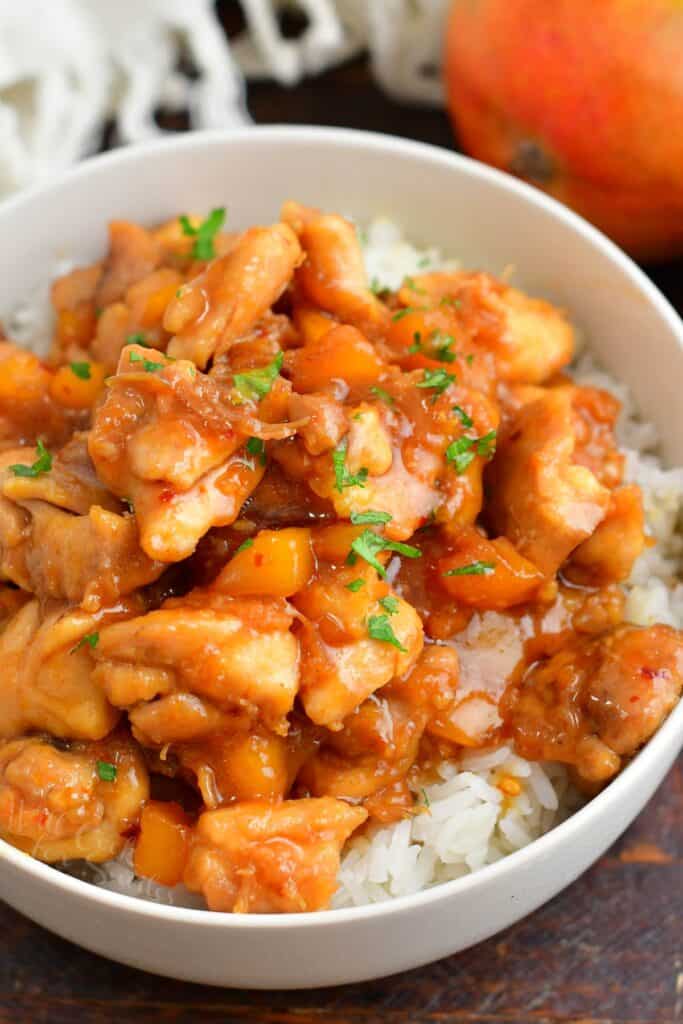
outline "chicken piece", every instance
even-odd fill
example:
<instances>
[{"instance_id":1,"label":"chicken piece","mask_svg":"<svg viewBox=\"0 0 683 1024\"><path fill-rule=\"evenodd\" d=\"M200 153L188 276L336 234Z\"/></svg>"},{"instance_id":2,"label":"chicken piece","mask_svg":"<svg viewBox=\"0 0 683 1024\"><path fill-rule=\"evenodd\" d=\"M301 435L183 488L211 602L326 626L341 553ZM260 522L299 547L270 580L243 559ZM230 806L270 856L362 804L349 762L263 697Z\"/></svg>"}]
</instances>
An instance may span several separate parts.
<instances>
[{"instance_id":1,"label":"chicken piece","mask_svg":"<svg viewBox=\"0 0 683 1024\"><path fill-rule=\"evenodd\" d=\"M297 285L312 304L332 314L342 322L356 327L371 340L382 337L388 328L391 319L387 307L374 295L369 286L362 252L355 228L349 221L336 214L327 214L289 200L283 206L281 213L283 221L292 226L307 257L296 274Z\"/></svg>"},{"instance_id":2,"label":"chicken piece","mask_svg":"<svg viewBox=\"0 0 683 1024\"><path fill-rule=\"evenodd\" d=\"M343 405L331 396L324 394L313 394L301 395L294 392L289 399L288 408L289 418L293 420L306 420L305 424L299 429L299 435L307 452L314 456L328 452L337 446L350 427Z\"/></svg>"},{"instance_id":3,"label":"chicken piece","mask_svg":"<svg viewBox=\"0 0 683 1024\"><path fill-rule=\"evenodd\" d=\"M305 763L298 777L298 784L314 796L334 796L355 802L366 799L405 778L415 762L421 738L428 723L435 714L446 712L451 705L458 678L458 656L453 648L433 646L425 649L411 671L374 693L346 718L340 731L328 734L319 751Z\"/></svg>"},{"instance_id":4,"label":"chicken piece","mask_svg":"<svg viewBox=\"0 0 683 1024\"><path fill-rule=\"evenodd\" d=\"M496 457L488 470L491 498L487 506L488 519L494 531L507 537L522 556L534 564L547 576L553 575L575 547L590 536L605 516L610 502L610 492L602 486L591 471L573 461L576 443L570 394L563 389L552 389L536 401L522 407L510 425L509 431L499 444Z\"/></svg>"},{"instance_id":5,"label":"chicken piece","mask_svg":"<svg viewBox=\"0 0 683 1024\"><path fill-rule=\"evenodd\" d=\"M623 477L624 456L617 446L614 430L622 405L610 392L590 387L577 387L563 382L560 386L569 389L572 401L573 424L576 441L574 462L589 469L603 486L612 489L620 485Z\"/></svg>"},{"instance_id":6,"label":"chicken piece","mask_svg":"<svg viewBox=\"0 0 683 1024\"><path fill-rule=\"evenodd\" d=\"M150 717L137 706L158 696L190 692L221 711L257 716L273 731L287 734L286 715L291 711L299 682L299 644L290 629L295 614L283 600L235 599L209 591L195 590L185 597L168 599L160 609L101 630L98 646L92 652L98 664L93 677L114 704L132 709L130 716L133 727L141 736L150 732ZM172 723L174 733L162 742L183 739L183 721L187 718L188 740L197 736L197 707L175 705L173 714L165 718ZM163 735L156 723L155 737Z\"/></svg>"},{"instance_id":7,"label":"chicken piece","mask_svg":"<svg viewBox=\"0 0 683 1024\"><path fill-rule=\"evenodd\" d=\"M241 803L236 807L205 812L199 820L184 878L185 885L191 890L201 892L212 910L246 913L303 912L326 909L336 889L341 850L351 833L366 820L367 811L330 798L288 801L275 805L257 801Z\"/></svg>"},{"instance_id":8,"label":"chicken piece","mask_svg":"<svg viewBox=\"0 0 683 1024\"><path fill-rule=\"evenodd\" d=\"M7 622L0 635L0 663L3 667L0 683L0 737L10 738L30 730L41 730L62 738L97 740L107 735L118 721L119 713L109 703L101 689L92 679L93 664L91 655L98 642L100 628L107 623L133 615L141 606L139 601L133 599L94 615L69 609L60 603L52 602L43 609L37 600L29 600Z\"/></svg>"},{"instance_id":9,"label":"chicken piece","mask_svg":"<svg viewBox=\"0 0 683 1024\"><path fill-rule=\"evenodd\" d=\"M447 470L446 450L459 426L453 410L454 396L451 385L436 391L424 386L432 380L421 372L410 374L393 374L381 382L390 401L363 402L345 408L350 430L335 449L316 456L311 456L300 438L272 445L272 454L288 476L306 481L316 495L333 503L337 517L347 519L352 514L370 510L388 513L391 517L385 528L386 535L394 540L406 540L429 518L440 502L439 482Z\"/></svg>"},{"instance_id":10,"label":"chicken piece","mask_svg":"<svg viewBox=\"0 0 683 1024\"><path fill-rule=\"evenodd\" d=\"M201 536L214 526L224 526L234 521L246 499L264 474L264 465L239 451L258 424L243 413L231 418L226 398L220 387L196 371L193 364L185 361L169 362L160 354L131 344L122 353L119 374L112 383L109 396L97 412L89 440L89 451L100 477L113 492L133 503L140 532L140 545L149 557L165 562L179 561L191 554ZM139 363L146 372L134 372Z\"/></svg>"},{"instance_id":11,"label":"chicken piece","mask_svg":"<svg viewBox=\"0 0 683 1024\"><path fill-rule=\"evenodd\" d=\"M574 766L580 782L589 786L603 784L619 772L623 759L633 755L655 732L676 703L683 687L683 634L666 626L659 625L648 628L622 626L598 638L579 641L533 667L520 686L508 698L507 720L517 749L522 756L532 759L562 761Z\"/></svg>"},{"instance_id":12,"label":"chicken piece","mask_svg":"<svg viewBox=\"0 0 683 1024\"><path fill-rule=\"evenodd\" d=\"M626 580L630 575L635 562L645 548L644 519L641 490L637 485L628 485L613 491L607 514L591 536L574 551L564 571L565 576L573 582L588 586L601 586Z\"/></svg>"},{"instance_id":13,"label":"chicken piece","mask_svg":"<svg viewBox=\"0 0 683 1024\"><path fill-rule=\"evenodd\" d=\"M0 442L31 445L39 438L49 445L63 443L73 430L83 419L82 415L70 413L52 399L50 389L54 374L32 353L24 351L0 337Z\"/></svg>"},{"instance_id":14,"label":"chicken piece","mask_svg":"<svg viewBox=\"0 0 683 1024\"><path fill-rule=\"evenodd\" d=\"M0 744L0 834L6 841L43 861L52 862L74 859L102 862L117 856L127 842L126 833L137 824L142 807L149 795L148 775L140 752L125 734L115 734L98 743L73 743L64 751L41 737L24 737Z\"/></svg>"},{"instance_id":15,"label":"chicken piece","mask_svg":"<svg viewBox=\"0 0 683 1024\"><path fill-rule=\"evenodd\" d=\"M261 318L277 300L289 283L302 255L296 236L286 224L276 224L269 227L250 228L228 253L210 262L204 271L185 285L168 306L163 321L165 329L174 336L168 346L168 353L175 358L190 359L203 370L214 354L222 355Z\"/></svg>"},{"instance_id":16,"label":"chicken piece","mask_svg":"<svg viewBox=\"0 0 683 1024\"><path fill-rule=\"evenodd\" d=\"M109 250L103 266L103 272L96 288L94 298L96 307L101 309L122 299L129 287L152 272L159 265L161 258L161 250L152 233L137 224L126 221L112 221L109 225Z\"/></svg>"},{"instance_id":17,"label":"chicken piece","mask_svg":"<svg viewBox=\"0 0 683 1024\"><path fill-rule=\"evenodd\" d=\"M56 316L56 325L50 355L50 362L54 365L81 359L85 351L89 348L96 326L97 320L95 304L95 294L102 272L101 264L94 264L90 266L77 268L55 280L51 289L51 300Z\"/></svg>"},{"instance_id":18,"label":"chicken piece","mask_svg":"<svg viewBox=\"0 0 683 1024\"><path fill-rule=\"evenodd\" d=\"M390 588L379 579L375 570L358 566L334 568L322 565L316 579L292 599L305 618L300 634L301 650L301 700L308 716L315 723L333 729L341 728L343 720L371 694L396 676L407 672L419 657L423 644L423 631L420 619L411 606L391 593ZM359 578L364 584L354 591L347 588Z\"/></svg>"},{"instance_id":19,"label":"chicken piece","mask_svg":"<svg viewBox=\"0 0 683 1024\"><path fill-rule=\"evenodd\" d=\"M407 306L417 305L416 298L420 299L419 305L446 306L454 312L456 337L468 336L475 345L491 352L495 359L498 377L506 382L535 384L545 382L571 361L575 346L573 329L562 312L545 301L532 298L487 274L461 271L438 271L416 276L399 291L399 301Z\"/></svg>"}]
</instances>

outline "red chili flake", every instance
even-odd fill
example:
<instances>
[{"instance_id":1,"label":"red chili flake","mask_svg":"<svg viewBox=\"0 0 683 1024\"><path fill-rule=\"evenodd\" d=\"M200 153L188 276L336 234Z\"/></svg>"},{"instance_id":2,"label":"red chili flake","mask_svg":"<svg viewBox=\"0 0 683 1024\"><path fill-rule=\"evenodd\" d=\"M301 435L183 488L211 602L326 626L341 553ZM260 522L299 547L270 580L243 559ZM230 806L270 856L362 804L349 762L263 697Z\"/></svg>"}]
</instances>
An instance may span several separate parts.
<instances>
[{"instance_id":1,"label":"red chili flake","mask_svg":"<svg viewBox=\"0 0 683 1024\"><path fill-rule=\"evenodd\" d=\"M645 666L640 668L640 674L646 678L651 679L655 678L658 674L657 670L655 670Z\"/></svg>"},{"instance_id":2,"label":"red chili flake","mask_svg":"<svg viewBox=\"0 0 683 1024\"><path fill-rule=\"evenodd\" d=\"M630 698L630 702L632 703L636 703L637 702L641 699L639 695L635 695Z\"/></svg>"},{"instance_id":3,"label":"red chili flake","mask_svg":"<svg viewBox=\"0 0 683 1024\"><path fill-rule=\"evenodd\" d=\"M256 567L260 567L264 561L264 554L256 553L253 560Z\"/></svg>"},{"instance_id":4,"label":"red chili flake","mask_svg":"<svg viewBox=\"0 0 683 1024\"><path fill-rule=\"evenodd\" d=\"M167 503L171 502L175 497L176 493L173 488L169 487L165 488L160 492L158 497L160 502Z\"/></svg>"}]
</instances>

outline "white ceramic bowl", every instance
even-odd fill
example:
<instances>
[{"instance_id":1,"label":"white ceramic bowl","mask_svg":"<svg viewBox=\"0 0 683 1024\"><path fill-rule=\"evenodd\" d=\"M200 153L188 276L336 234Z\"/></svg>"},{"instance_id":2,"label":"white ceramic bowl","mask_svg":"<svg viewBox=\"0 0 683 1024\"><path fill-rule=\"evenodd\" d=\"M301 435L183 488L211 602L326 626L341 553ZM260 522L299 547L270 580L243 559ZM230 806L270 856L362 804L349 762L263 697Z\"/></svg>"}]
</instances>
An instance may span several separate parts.
<instances>
[{"instance_id":1,"label":"white ceramic bowl","mask_svg":"<svg viewBox=\"0 0 683 1024\"><path fill-rule=\"evenodd\" d=\"M432 147L383 136L338 130L268 127L226 134L188 135L148 147L126 150L92 160L55 183L0 205L0 231L6 254L0 279L0 312L10 308L43 278L53 259L65 253L86 260L100 256L105 244L107 220L121 216L152 223L185 211L227 205L231 227L276 219L281 201L290 197L366 219L381 213L395 218L415 241L439 246L468 265L499 272L512 263L517 269L515 282L568 308L607 367L633 388L644 414L661 429L665 457L673 462L683 453L683 409L678 383L683 371L683 328L675 312L637 267L595 229L539 192L482 165ZM0 896L18 910L62 936L110 958L171 977L218 985L269 988L309 987L370 979L423 964L481 941L540 906L584 871L633 820L665 775L683 742L683 702L641 753L607 789L562 825L521 851L470 876L413 896L363 908L301 915L236 916L160 906L104 891L59 873L0 842Z\"/></svg>"}]
</instances>

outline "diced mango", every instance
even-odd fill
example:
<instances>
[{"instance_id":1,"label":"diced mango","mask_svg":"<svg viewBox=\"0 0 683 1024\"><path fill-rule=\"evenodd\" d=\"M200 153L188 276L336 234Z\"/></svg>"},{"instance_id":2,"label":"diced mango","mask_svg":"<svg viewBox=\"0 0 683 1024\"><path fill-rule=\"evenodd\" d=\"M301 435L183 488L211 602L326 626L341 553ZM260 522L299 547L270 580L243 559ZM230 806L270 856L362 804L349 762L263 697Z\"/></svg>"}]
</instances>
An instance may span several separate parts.
<instances>
[{"instance_id":1,"label":"diced mango","mask_svg":"<svg viewBox=\"0 0 683 1024\"><path fill-rule=\"evenodd\" d=\"M60 367L55 373L50 382L50 394L54 401L65 407L75 409L86 409L92 406L102 389L106 375L106 370L100 363L86 361ZM80 368L80 372L75 372L74 367Z\"/></svg>"},{"instance_id":2,"label":"diced mango","mask_svg":"<svg viewBox=\"0 0 683 1024\"><path fill-rule=\"evenodd\" d=\"M544 577L540 570L517 552L511 543L505 537L489 540L472 527L466 530L456 539L454 549L438 561L437 570L441 585L455 600L472 607L502 610L530 599L543 581Z\"/></svg>"},{"instance_id":3,"label":"diced mango","mask_svg":"<svg viewBox=\"0 0 683 1024\"><path fill-rule=\"evenodd\" d=\"M294 323L301 336L304 345L317 342L335 326L335 321L328 315L314 308L306 306L297 306L294 311L293 316Z\"/></svg>"},{"instance_id":4,"label":"diced mango","mask_svg":"<svg viewBox=\"0 0 683 1024\"><path fill-rule=\"evenodd\" d=\"M174 802L166 802L151 800L144 805L140 820L140 831L136 842L134 856L134 870L136 875L149 878L160 884L172 887L181 883L188 851L190 832L190 823L181 806Z\"/></svg>"},{"instance_id":5,"label":"diced mango","mask_svg":"<svg viewBox=\"0 0 683 1024\"><path fill-rule=\"evenodd\" d=\"M237 596L254 596L289 597L304 587L314 572L314 561L309 528L287 528L280 530L262 530L251 541L247 540L219 574L214 586L222 592Z\"/></svg>"},{"instance_id":6,"label":"diced mango","mask_svg":"<svg viewBox=\"0 0 683 1024\"><path fill-rule=\"evenodd\" d=\"M356 328L340 324L293 353L290 370L292 383L295 390L304 393L322 390L334 378L341 378L350 386L364 386L377 380L385 366L370 343Z\"/></svg>"}]
</instances>

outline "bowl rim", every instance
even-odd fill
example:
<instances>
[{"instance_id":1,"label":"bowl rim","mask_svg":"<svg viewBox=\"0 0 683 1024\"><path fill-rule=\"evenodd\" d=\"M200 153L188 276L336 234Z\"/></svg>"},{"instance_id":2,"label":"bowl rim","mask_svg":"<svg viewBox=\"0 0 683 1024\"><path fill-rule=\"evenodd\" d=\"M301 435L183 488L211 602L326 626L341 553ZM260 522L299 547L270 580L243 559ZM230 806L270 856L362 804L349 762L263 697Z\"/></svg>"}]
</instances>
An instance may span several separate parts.
<instances>
[{"instance_id":1,"label":"bowl rim","mask_svg":"<svg viewBox=\"0 0 683 1024\"><path fill-rule=\"evenodd\" d=\"M683 703L682 699L646 745L605 789L548 832L493 864L485 865L470 874L411 894L360 906L302 913L249 915L174 906L108 890L72 876L35 859L0 839L0 871L4 861L20 872L73 897L92 900L104 910L143 915L178 925L206 926L213 929L303 929L327 927L410 912L467 890L474 892L554 854L556 849L579 838L591 825L598 826L603 809L614 807L638 778L646 779L665 749L683 745ZM273 144L284 141L368 149L396 157L419 158L428 164L450 167L538 208L590 244L609 260L661 316L683 349L683 323L669 301L627 254L587 221L551 197L504 172L439 146L377 132L315 126L273 124L218 131L191 132L91 157L47 182L38 184L0 203L0 224L5 214L28 207L34 200L58 191L62 186L113 167L129 165L161 153L237 145L241 143Z\"/></svg>"}]
</instances>

